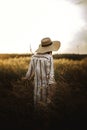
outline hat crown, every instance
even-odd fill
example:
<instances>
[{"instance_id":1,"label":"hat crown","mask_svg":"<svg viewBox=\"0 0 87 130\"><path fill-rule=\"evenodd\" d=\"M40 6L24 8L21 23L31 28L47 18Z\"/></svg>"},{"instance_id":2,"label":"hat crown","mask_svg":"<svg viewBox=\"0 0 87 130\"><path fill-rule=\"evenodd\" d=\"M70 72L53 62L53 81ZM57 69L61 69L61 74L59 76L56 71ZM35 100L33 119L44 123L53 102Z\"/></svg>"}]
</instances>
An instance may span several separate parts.
<instances>
[{"instance_id":1,"label":"hat crown","mask_svg":"<svg viewBox=\"0 0 87 130\"><path fill-rule=\"evenodd\" d=\"M41 45L42 47L51 45L52 43L51 39L48 37L47 38L43 38L41 41Z\"/></svg>"},{"instance_id":2,"label":"hat crown","mask_svg":"<svg viewBox=\"0 0 87 130\"><path fill-rule=\"evenodd\" d=\"M42 39L40 45L39 43L39 48L35 51L38 53L43 53L41 54L48 52L52 51L50 52L55 51L57 51L59 49L60 45L60 41L53 41L48 37L46 37Z\"/></svg>"}]
</instances>

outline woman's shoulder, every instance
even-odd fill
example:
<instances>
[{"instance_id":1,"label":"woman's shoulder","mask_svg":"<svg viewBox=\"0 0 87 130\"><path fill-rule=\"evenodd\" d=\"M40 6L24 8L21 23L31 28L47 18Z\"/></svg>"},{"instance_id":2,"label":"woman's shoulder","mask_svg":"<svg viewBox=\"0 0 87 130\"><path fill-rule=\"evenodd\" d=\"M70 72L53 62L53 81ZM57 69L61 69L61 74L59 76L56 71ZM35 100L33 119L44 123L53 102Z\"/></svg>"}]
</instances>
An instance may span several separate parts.
<instances>
[{"instance_id":1,"label":"woman's shoulder","mask_svg":"<svg viewBox=\"0 0 87 130\"><path fill-rule=\"evenodd\" d=\"M52 55L48 54L34 54L32 57L32 59L37 58L44 58L48 59L52 58Z\"/></svg>"}]
</instances>

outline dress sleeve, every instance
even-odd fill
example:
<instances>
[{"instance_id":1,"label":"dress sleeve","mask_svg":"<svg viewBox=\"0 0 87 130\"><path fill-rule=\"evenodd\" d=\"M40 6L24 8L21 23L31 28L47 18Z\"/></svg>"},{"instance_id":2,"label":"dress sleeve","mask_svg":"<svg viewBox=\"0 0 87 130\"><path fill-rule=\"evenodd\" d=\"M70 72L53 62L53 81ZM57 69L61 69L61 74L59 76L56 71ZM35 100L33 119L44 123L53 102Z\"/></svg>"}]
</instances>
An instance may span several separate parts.
<instances>
[{"instance_id":1,"label":"dress sleeve","mask_svg":"<svg viewBox=\"0 0 87 130\"><path fill-rule=\"evenodd\" d=\"M27 79L31 79L34 75L34 67L33 62L33 58L31 58L30 65L29 63L27 74L26 72L26 77Z\"/></svg>"},{"instance_id":2,"label":"dress sleeve","mask_svg":"<svg viewBox=\"0 0 87 130\"><path fill-rule=\"evenodd\" d=\"M54 68L53 61L53 57L51 57L50 60L50 71L49 80L49 84L54 84L55 83L54 74Z\"/></svg>"}]
</instances>

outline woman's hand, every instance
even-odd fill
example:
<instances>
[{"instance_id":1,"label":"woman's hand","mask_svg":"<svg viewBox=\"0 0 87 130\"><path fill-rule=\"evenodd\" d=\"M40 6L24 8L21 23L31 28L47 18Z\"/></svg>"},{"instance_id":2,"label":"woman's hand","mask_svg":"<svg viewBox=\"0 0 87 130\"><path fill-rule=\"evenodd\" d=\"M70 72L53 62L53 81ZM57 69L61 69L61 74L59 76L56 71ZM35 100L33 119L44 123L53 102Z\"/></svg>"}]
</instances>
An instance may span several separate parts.
<instances>
[{"instance_id":1,"label":"woman's hand","mask_svg":"<svg viewBox=\"0 0 87 130\"><path fill-rule=\"evenodd\" d=\"M20 78L24 81L29 80L25 77Z\"/></svg>"}]
</instances>

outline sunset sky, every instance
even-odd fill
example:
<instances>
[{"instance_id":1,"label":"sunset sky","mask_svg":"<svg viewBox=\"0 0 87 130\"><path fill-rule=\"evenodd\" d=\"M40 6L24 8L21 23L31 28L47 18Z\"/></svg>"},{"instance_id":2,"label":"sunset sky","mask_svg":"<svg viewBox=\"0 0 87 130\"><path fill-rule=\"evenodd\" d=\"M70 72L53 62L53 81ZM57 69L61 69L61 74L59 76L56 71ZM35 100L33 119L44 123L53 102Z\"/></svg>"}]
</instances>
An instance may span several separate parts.
<instances>
[{"instance_id":1,"label":"sunset sky","mask_svg":"<svg viewBox=\"0 0 87 130\"><path fill-rule=\"evenodd\" d=\"M41 39L45 37L49 37L53 40L58 40L61 42L61 46L57 53L78 53L83 54L83 53L87 54L87 0L0 0L0 53L29 53L30 51L30 45L31 47L33 52L37 49L40 43Z\"/></svg>"}]
</instances>

